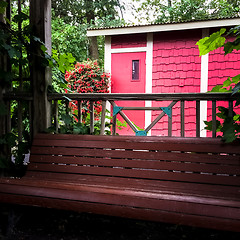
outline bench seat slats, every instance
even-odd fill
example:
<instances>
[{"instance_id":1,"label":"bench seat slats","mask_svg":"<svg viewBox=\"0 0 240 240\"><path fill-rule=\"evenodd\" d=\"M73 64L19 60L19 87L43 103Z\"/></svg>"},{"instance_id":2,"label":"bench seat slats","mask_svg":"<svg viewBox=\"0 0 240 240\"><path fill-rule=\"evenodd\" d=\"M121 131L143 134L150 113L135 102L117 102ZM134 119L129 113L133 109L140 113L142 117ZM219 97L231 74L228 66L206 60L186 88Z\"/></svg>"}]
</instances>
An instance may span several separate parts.
<instances>
[{"instance_id":1,"label":"bench seat slats","mask_svg":"<svg viewBox=\"0 0 240 240\"><path fill-rule=\"evenodd\" d=\"M170 194L161 194L145 192L134 192L129 190L96 188L92 189L89 187L78 187L77 189L60 189L55 187L53 188L48 188L36 186L32 187L28 186L23 186L17 190L13 184L9 186L1 186L2 191L6 193L10 191L11 193L11 188L14 188L14 193L17 195L35 196L52 198L83 202L90 202L104 204L111 204L114 202L115 205L143 208L149 208L150 205L152 210L153 209L168 211L172 212L185 213L203 216L207 214L209 216L221 217L240 220L240 212L239 205L231 208L228 201L220 200L216 200L213 207L213 200L205 198L206 199L192 196L185 196ZM228 210L223 206L228 206ZM67 190L68 194L64 193Z\"/></svg>"},{"instance_id":2,"label":"bench seat slats","mask_svg":"<svg viewBox=\"0 0 240 240\"><path fill-rule=\"evenodd\" d=\"M107 149L88 149L84 148L78 149L78 148L46 147L41 147L33 146L31 150L31 158L33 162L40 155L43 159L44 162L44 156L54 156L52 155L59 156L57 155L66 156L73 156L80 157L80 156L113 158L124 159L124 158L131 159L146 159L151 160L172 161L195 162L201 163L218 164L233 165L238 166L240 162L240 156L222 155L200 154L189 153L169 152L160 152L138 151L123 150Z\"/></svg>"},{"instance_id":3,"label":"bench seat slats","mask_svg":"<svg viewBox=\"0 0 240 240\"><path fill-rule=\"evenodd\" d=\"M147 150L171 151L199 152L226 153L234 154L235 153L240 154L240 150L238 146L232 145L226 145L220 142L219 141L219 145L203 144L190 143L186 144L173 142L171 143L167 143L164 141L159 140L159 142L137 142L128 140L130 141L121 142L120 140L119 142L113 141L114 142L109 141L107 145L108 148L126 149ZM41 146L54 146L71 147L71 146L80 148L84 147L95 148L101 148L106 147L106 143L104 141L84 141L84 137L82 140L75 141L57 140L59 141L49 140L35 140L32 145Z\"/></svg>"},{"instance_id":4,"label":"bench seat slats","mask_svg":"<svg viewBox=\"0 0 240 240\"><path fill-rule=\"evenodd\" d=\"M3 192L7 192L12 193L14 188L14 193L24 193L23 189L34 188L39 188L43 189L47 187L47 188L52 189L59 189L67 191L69 190L77 192L84 191L100 193L108 194L112 194L122 196L133 196L145 198L160 199L165 199L171 201L190 202L195 203L212 205L213 203L217 206L227 206L235 208L240 208L240 203L237 197L235 200L227 196L224 197L221 193L215 194L215 199L208 195L200 194L196 191L191 193L184 194L178 189L170 189L168 188L164 189L148 188L139 186L137 187L134 185L112 185L104 183L80 182L73 182L53 181L47 180L39 181L39 179L33 179L30 183L26 179L20 183L19 181L15 179L8 182L8 186L4 185L4 182L0 182L1 190ZM17 188L21 185L21 186L25 188ZM65 198L68 199L67 195Z\"/></svg>"},{"instance_id":5,"label":"bench seat slats","mask_svg":"<svg viewBox=\"0 0 240 240\"><path fill-rule=\"evenodd\" d=\"M240 169L236 168L236 166L230 166L224 165L224 169L221 164L202 164L187 162L186 164L186 159L184 163L177 161L170 162L151 160L146 160L140 159L142 160L114 159L103 159L99 157L98 158L88 157L76 157L50 156L41 156L37 155L32 157L33 161L37 165L41 165L48 164L52 165L56 164L61 165L61 164L66 165L75 166L77 167L86 165L91 166L108 167L129 168L151 170L156 170L181 171L190 172L222 174L233 175L240 175Z\"/></svg>"},{"instance_id":6,"label":"bench seat slats","mask_svg":"<svg viewBox=\"0 0 240 240\"><path fill-rule=\"evenodd\" d=\"M124 177L153 179L162 180L167 180L187 182L195 182L217 184L228 185L239 186L240 183L238 178L221 175L218 176L214 175L203 174L199 174L180 172L151 171L147 171L142 169L129 169L113 168L99 167L77 166L65 165L43 164L34 164L34 163L29 166L29 170L43 171L52 172L71 173L82 174L96 175L109 176L115 176Z\"/></svg>"},{"instance_id":7,"label":"bench seat slats","mask_svg":"<svg viewBox=\"0 0 240 240\"><path fill-rule=\"evenodd\" d=\"M53 207L70 210L83 211L157 221L163 221L180 224L192 225L236 231L240 231L240 143L237 141L231 144L223 144L220 139L184 138L151 137L112 136L66 135L38 134L34 139L31 151L30 162L26 176L21 179L0 179L0 201L5 201L22 204L27 204L48 207Z\"/></svg>"},{"instance_id":8,"label":"bench seat slats","mask_svg":"<svg viewBox=\"0 0 240 240\"><path fill-rule=\"evenodd\" d=\"M218 229L230 231L236 231L239 227L239 220L217 218L215 217L203 216L199 216L188 214L171 213L171 212L156 210L148 209L144 209L129 207L113 205L103 204L99 204L83 202L82 201L80 205L77 201L68 202L70 201L59 199L54 199L54 200L47 198L31 197L20 195L14 200L7 195L2 194L2 200L6 202L13 203L22 204L23 201L26 205L41 206L41 207L54 208L83 212L83 211L92 212L97 214L110 215L114 212L116 216L127 218L131 216L136 219L142 219L152 221L169 222L175 224L180 224L192 226L209 228Z\"/></svg>"},{"instance_id":9,"label":"bench seat slats","mask_svg":"<svg viewBox=\"0 0 240 240\"><path fill-rule=\"evenodd\" d=\"M106 177L90 175L69 174L59 173L53 173L28 171L28 174L24 178L19 181L15 179L10 179L4 181L0 179L0 183L5 183L17 185L29 185L40 184L38 179L43 179L40 181L48 187L49 182L58 183L62 185L68 184L77 186L79 185L105 187L128 189L133 189L137 191L141 191L143 190L153 192L173 192L184 195L189 195L204 196L209 198L226 199L234 201L238 201L240 197L240 192L238 186L223 186L217 185L217 189L215 185L195 183L190 183L167 181L156 180L154 181L146 179L133 179L117 177Z\"/></svg>"}]
</instances>

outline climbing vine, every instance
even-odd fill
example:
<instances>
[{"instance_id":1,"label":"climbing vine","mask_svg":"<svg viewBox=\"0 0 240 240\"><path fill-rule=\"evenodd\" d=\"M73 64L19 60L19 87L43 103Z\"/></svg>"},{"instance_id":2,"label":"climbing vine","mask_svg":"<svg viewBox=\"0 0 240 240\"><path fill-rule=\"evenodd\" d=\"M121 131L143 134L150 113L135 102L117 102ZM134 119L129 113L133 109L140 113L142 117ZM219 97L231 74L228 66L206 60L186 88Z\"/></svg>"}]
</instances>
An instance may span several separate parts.
<instances>
[{"instance_id":1,"label":"climbing vine","mask_svg":"<svg viewBox=\"0 0 240 240\"><path fill-rule=\"evenodd\" d=\"M204 38L198 41L197 44L199 48L200 56L204 55L216 49L223 47L225 55L240 50L240 26L235 26L237 27L232 28L228 31L224 28L223 28L207 37ZM231 142L240 137L240 115L233 111L233 113L229 115L229 109L221 106L219 106L217 115L222 121L217 120L217 131L222 132L223 136L223 140L227 142ZM240 74L233 77L229 77L220 85L215 86L210 92L231 92L233 95L240 91ZM207 131L208 130L212 130L212 121L205 121ZM238 97L234 107L240 106L240 98ZM227 41L228 36L234 37L233 41Z\"/></svg>"}]
</instances>

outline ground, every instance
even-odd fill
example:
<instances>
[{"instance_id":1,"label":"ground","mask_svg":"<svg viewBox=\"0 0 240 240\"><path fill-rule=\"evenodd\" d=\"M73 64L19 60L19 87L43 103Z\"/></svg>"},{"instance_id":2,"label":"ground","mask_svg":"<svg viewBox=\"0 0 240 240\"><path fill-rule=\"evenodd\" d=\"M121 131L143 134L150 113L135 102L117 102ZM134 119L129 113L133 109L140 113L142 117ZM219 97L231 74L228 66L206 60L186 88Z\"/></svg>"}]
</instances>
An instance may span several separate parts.
<instances>
[{"instance_id":1,"label":"ground","mask_svg":"<svg viewBox=\"0 0 240 240\"><path fill-rule=\"evenodd\" d=\"M91 214L79 213L58 210L29 207L20 207L14 206L14 211L9 210L11 205L0 205L0 240L124 240L136 240L182 240L202 240L208 239L215 240L219 239L236 240L240 240L240 233L235 233L188 227L169 224L140 221ZM7 224L8 220L10 220L8 226Z\"/></svg>"}]
</instances>

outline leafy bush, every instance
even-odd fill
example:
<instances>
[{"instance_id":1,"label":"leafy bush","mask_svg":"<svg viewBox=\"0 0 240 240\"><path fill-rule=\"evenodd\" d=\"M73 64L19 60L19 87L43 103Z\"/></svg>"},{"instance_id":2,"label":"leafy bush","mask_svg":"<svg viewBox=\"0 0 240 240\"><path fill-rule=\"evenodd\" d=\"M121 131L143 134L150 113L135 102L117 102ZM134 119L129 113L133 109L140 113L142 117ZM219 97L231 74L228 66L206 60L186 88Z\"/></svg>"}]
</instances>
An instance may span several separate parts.
<instances>
[{"instance_id":1,"label":"leafy bush","mask_svg":"<svg viewBox=\"0 0 240 240\"><path fill-rule=\"evenodd\" d=\"M68 83L68 88L64 90L67 93L71 92L80 93L109 93L109 84L110 74L106 73L101 69L96 61L92 61L88 59L85 63L77 63L72 71L66 71L65 78ZM90 105L88 101L84 101L82 105L82 111L83 121L85 121L88 113L89 113L89 107ZM100 101L97 101L94 106L94 112L96 120L99 120L100 113L102 109ZM73 101L69 103L73 113L77 115L78 107L78 101Z\"/></svg>"}]
</instances>

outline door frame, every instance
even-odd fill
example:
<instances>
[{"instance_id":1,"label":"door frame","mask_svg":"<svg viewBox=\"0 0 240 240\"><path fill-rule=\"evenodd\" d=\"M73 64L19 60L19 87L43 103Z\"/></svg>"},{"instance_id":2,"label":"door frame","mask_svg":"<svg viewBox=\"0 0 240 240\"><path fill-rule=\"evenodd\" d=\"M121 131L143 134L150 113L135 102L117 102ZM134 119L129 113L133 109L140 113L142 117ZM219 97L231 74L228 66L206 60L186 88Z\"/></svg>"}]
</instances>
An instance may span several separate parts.
<instances>
[{"instance_id":1,"label":"door frame","mask_svg":"<svg viewBox=\"0 0 240 240\"><path fill-rule=\"evenodd\" d=\"M112 53L121 53L142 52L146 52L146 66L145 87L145 93L152 93L152 75L153 55L153 33L147 33L147 43L146 47L142 47L124 48L116 48L112 49L111 46L111 36L105 36L105 66L104 68L105 72L109 72L111 75L111 57ZM152 116L152 112L150 111L145 111L145 128L151 124ZM153 102L149 101L145 101L145 107L151 107ZM110 105L109 103L107 107L109 111L110 109ZM151 129L148 134L149 135L151 135ZM110 91L111 93L111 88Z\"/></svg>"}]
</instances>

